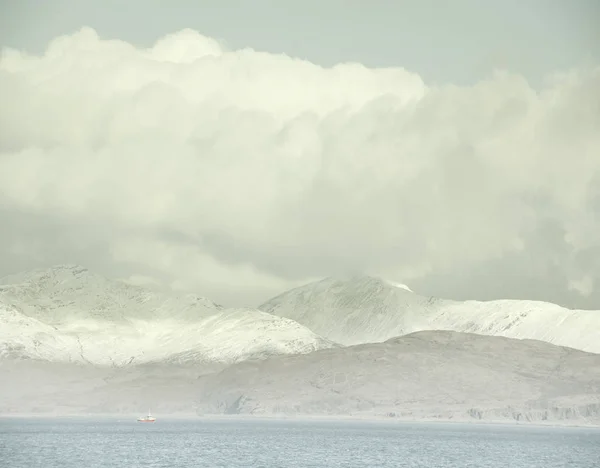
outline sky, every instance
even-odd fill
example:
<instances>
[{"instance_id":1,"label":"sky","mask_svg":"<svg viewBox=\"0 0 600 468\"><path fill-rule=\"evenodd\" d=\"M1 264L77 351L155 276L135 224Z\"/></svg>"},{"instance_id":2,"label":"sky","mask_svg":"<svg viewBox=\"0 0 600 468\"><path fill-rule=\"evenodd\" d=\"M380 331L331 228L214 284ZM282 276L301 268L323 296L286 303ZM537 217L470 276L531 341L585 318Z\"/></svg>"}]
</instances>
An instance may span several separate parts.
<instances>
[{"instance_id":1,"label":"sky","mask_svg":"<svg viewBox=\"0 0 600 468\"><path fill-rule=\"evenodd\" d=\"M600 31L600 4L595 1L369 1L284 2L266 1L27 1L0 0L0 275L56 264L78 263L100 273L134 282L199 293L225 305L254 306L286 289L326 276L369 274L408 284L416 293L456 299L530 299L554 302L570 307L600 309Z\"/></svg>"}]
</instances>

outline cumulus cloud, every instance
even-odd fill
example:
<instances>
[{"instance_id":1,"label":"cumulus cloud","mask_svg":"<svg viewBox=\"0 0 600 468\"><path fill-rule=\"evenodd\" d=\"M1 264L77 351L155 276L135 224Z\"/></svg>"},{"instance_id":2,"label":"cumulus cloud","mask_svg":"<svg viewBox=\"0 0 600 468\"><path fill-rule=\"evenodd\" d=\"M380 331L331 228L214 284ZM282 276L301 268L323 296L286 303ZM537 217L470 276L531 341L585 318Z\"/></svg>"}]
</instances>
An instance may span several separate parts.
<instances>
[{"instance_id":1,"label":"cumulus cloud","mask_svg":"<svg viewBox=\"0 0 600 468\"><path fill-rule=\"evenodd\" d=\"M354 62L324 68L303 60L246 49L229 50L217 41L190 30L170 34L146 50L121 41L100 39L93 29L87 28L52 41L42 57L4 48L0 63L0 198L3 269L17 270L35 263L73 262L113 271L124 277L156 278L175 287L200 291L220 302L247 305L300 282L329 274L372 273L407 283L418 292L461 298L515 297L550 300L573 306L593 306L600 298L597 288L600 270L600 67L575 69L549 76L542 89L533 89L521 75L502 71L472 86L428 86L417 74L402 68L370 69Z\"/></svg>"}]
</instances>

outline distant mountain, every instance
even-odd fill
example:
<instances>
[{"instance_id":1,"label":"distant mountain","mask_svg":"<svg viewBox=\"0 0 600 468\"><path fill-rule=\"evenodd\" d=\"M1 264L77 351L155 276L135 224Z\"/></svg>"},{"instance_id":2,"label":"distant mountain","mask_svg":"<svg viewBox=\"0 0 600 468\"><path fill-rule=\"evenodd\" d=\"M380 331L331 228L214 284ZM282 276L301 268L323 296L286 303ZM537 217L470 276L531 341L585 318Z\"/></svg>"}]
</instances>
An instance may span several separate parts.
<instances>
[{"instance_id":1,"label":"distant mountain","mask_svg":"<svg viewBox=\"0 0 600 468\"><path fill-rule=\"evenodd\" d=\"M319 351L302 356L280 356L261 361L245 362L230 366L219 373L204 375L198 379L197 411L207 413L269 415L269 414L383 416L411 419L514 421L531 422L571 420L586 423L600 424L600 355L557 346L539 341L521 340L444 331L428 331L411 334L380 343Z\"/></svg>"},{"instance_id":2,"label":"distant mountain","mask_svg":"<svg viewBox=\"0 0 600 468\"><path fill-rule=\"evenodd\" d=\"M114 368L29 360L0 360L0 381L9 383L0 387L0 414L17 413L85 414L94 413L118 413L136 416L149 407L160 419L168 415L232 415L345 416L415 420L494 421L600 425L600 355L557 346L542 342L442 331L429 331L416 333L379 343L321 350L309 354L272 356L262 360L247 360L228 366L213 364L202 366L192 363L175 364L153 363Z\"/></svg>"},{"instance_id":3,"label":"distant mountain","mask_svg":"<svg viewBox=\"0 0 600 468\"><path fill-rule=\"evenodd\" d=\"M253 309L224 309L205 298L193 295L172 295L104 278L78 266L59 266L3 278L0 282L0 357L14 359L37 359L60 362L76 362L97 365L121 366L134 363L155 362L229 362L281 353L302 353L335 346L296 322Z\"/></svg>"},{"instance_id":4,"label":"distant mountain","mask_svg":"<svg viewBox=\"0 0 600 468\"><path fill-rule=\"evenodd\" d=\"M192 320L209 315L223 308L204 297L190 294L184 295L172 295L106 278L77 265L59 265L48 269L40 269L0 278L0 300L11 305L29 317L41 320L50 325L61 325L80 320L94 320L115 323L125 323L137 320L167 319Z\"/></svg>"},{"instance_id":5,"label":"distant mountain","mask_svg":"<svg viewBox=\"0 0 600 468\"><path fill-rule=\"evenodd\" d=\"M344 345L350 345L384 341L390 338L421 330L449 330L515 338L537 339L564 346L568 346L586 351L600 353L600 341L597 334L600 329L600 311L570 310L546 302L514 300L483 301L453 301L421 296L412 292L405 286L374 277L357 277L349 279L329 278L288 291L259 306L260 310L297 321L319 335Z\"/></svg>"},{"instance_id":6,"label":"distant mountain","mask_svg":"<svg viewBox=\"0 0 600 468\"><path fill-rule=\"evenodd\" d=\"M439 308L441 301L420 296L413 293L405 286L400 287L395 284L374 277L357 277L345 280L329 278L288 291L259 306L260 310L297 321L319 334L344 345L350 345L371 342L381 342L391 337L398 336L422 329L427 325L427 316Z\"/></svg>"}]
</instances>

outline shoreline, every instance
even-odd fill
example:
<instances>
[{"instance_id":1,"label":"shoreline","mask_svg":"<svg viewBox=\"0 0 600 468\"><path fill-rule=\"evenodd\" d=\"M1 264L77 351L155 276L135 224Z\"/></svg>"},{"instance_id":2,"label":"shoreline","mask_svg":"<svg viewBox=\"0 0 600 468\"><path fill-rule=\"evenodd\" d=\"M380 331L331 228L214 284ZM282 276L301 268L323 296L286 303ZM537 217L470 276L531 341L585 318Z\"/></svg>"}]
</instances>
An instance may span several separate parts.
<instances>
[{"instance_id":1,"label":"shoreline","mask_svg":"<svg viewBox=\"0 0 600 468\"><path fill-rule=\"evenodd\" d=\"M283 422L364 423L392 425L397 424L437 424L506 427L579 428L600 429L600 422L572 421L520 421L504 419L488 420L437 418L413 418L391 417L372 415L333 415L311 414L292 415L288 414L263 414L259 415L243 414L212 414L174 413L170 414L156 415L157 420L155 424L160 424L160 421L237 422L251 422L255 421L268 422ZM73 419L82 420L86 419L113 420L128 422L136 422L140 414L125 413L20 413L0 413L0 420L19 419L23 420L28 419L58 420Z\"/></svg>"}]
</instances>

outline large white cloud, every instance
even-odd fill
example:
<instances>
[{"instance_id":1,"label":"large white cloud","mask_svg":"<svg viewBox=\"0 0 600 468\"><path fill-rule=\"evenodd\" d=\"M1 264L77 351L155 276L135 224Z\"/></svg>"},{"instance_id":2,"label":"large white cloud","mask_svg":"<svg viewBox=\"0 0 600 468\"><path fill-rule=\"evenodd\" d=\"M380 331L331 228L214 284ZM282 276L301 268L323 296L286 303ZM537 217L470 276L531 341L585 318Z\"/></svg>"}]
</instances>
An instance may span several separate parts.
<instances>
[{"instance_id":1,"label":"large white cloud","mask_svg":"<svg viewBox=\"0 0 600 468\"><path fill-rule=\"evenodd\" d=\"M188 29L165 37L147 50L123 42L101 40L92 29L85 28L75 34L55 39L41 58L5 48L0 65L0 212L4 226L0 238L5 268L17 269L35 262L78 261L90 265L127 265L120 273L159 276L179 287L200 289L224 302L248 302L305 279L330 274L369 272L405 281L426 293L460 297L528 297L584 306L600 299L596 289L600 267L600 68L583 68L550 77L543 89L533 89L522 76L502 72L471 87L427 86L418 75L400 68L369 69L359 64L341 64L329 69L285 56L247 50L228 50L220 43Z\"/></svg>"}]
</instances>

